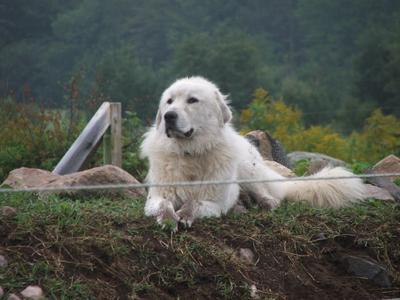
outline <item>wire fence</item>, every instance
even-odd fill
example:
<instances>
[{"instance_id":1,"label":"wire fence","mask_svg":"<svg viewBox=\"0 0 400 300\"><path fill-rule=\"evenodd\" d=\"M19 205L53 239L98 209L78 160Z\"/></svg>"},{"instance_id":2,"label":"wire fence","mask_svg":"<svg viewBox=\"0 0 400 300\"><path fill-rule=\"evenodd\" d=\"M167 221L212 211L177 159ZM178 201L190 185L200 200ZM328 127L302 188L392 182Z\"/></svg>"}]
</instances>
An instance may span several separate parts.
<instances>
[{"instance_id":1,"label":"wire fence","mask_svg":"<svg viewBox=\"0 0 400 300\"><path fill-rule=\"evenodd\" d=\"M311 176L307 177L290 177L275 179L250 179L228 180L218 180L196 181L169 182L161 183L141 183L119 184L84 185L67 186L57 187L41 187L19 188L0 188L0 193L10 193L33 192L56 192L73 191L88 190L86 191L95 190L111 190L134 189L143 189L155 187L179 187L215 185L244 184L271 183L305 181L316 181L335 180L360 179L394 177L400 177L400 173L382 173L380 174L364 174L344 176L318 177Z\"/></svg>"}]
</instances>

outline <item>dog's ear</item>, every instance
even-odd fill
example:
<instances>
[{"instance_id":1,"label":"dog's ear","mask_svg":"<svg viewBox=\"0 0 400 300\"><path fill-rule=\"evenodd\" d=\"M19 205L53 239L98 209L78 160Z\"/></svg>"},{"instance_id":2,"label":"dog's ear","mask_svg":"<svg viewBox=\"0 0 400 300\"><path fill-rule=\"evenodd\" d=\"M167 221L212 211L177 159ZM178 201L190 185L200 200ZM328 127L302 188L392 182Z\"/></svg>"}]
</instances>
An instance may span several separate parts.
<instances>
[{"instance_id":1,"label":"dog's ear","mask_svg":"<svg viewBox=\"0 0 400 300\"><path fill-rule=\"evenodd\" d=\"M215 92L218 103L222 114L222 120L221 124L222 126L226 123L230 121L232 117L232 113L226 101L226 96L222 95L220 91L218 90L215 91Z\"/></svg>"},{"instance_id":2,"label":"dog's ear","mask_svg":"<svg viewBox=\"0 0 400 300\"><path fill-rule=\"evenodd\" d=\"M158 129L160 125L162 118L160 109L159 108L156 116L156 129Z\"/></svg>"}]
</instances>

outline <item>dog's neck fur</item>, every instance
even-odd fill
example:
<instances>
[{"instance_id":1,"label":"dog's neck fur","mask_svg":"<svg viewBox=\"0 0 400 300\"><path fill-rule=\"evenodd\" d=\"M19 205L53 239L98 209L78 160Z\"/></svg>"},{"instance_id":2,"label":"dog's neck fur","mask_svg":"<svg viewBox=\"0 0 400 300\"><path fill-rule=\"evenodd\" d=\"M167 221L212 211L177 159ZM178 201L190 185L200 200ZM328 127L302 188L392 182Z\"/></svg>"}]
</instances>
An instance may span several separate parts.
<instances>
[{"instance_id":1,"label":"dog's neck fur","mask_svg":"<svg viewBox=\"0 0 400 300\"><path fill-rule=\"evenodd\" d=\"M210 137L210 135L204 136L200 135L195 137L192 139L182 139L168 138L165 134L158 131L154 128L150 131L146 140L149 142L152 140L151 145L151 149L147 149L145 152L149 154L157 152L157 155L178 155L182 157L197 157L206 156L220 149L229 149L234 151L230 145L231 143L229 140L227 132L233 130L230 124L225 124L224 128L221 128ZM147 147L145 143L142 147Z\"/></svg>"}]
</instances>

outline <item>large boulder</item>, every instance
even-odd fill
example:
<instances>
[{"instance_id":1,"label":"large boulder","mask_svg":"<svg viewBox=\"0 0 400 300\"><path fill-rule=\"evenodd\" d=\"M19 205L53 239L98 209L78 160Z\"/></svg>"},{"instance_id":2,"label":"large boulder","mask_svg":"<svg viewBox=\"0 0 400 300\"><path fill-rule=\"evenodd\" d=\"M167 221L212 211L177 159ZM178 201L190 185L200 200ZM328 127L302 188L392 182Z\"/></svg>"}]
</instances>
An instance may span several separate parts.
<instances>
[{"instance_id":1,"label":"large boulder","mask_svg":"<svg viewBox=\"0 0 400 300\"><path fill-rule=\"evenodd\" d=\"M57 175L44 170L27 168L21 168L11 171L8 177L3 183L3 185L10 186L14 188L60 188L77 186L96 185L123 184L138 184L139 182L130 174L118 167L111 165L105 165L103 166L94 168L87 170L65 175ZM128 196L143 196L145 193L144 189L123 189L119 191ZM114 195L119 192L115 190L103 191L94 191L90 192L86 191L82 192L76 190L67 192L67 194L85 193L86 194L98 193Z\"/></svg>"},{"instance_id":2,"label":"large boulder","mask_svg":"<svg viewBox=\"0 0 400 300\"><path fill-rule=\"evenodd\" d=\"M258 150L265 160L274 161L278 162L280 164L290 168L290 164L285 151L283 147L280 142L272 137L268 132L259 130L248 132L245 136Z\"/></svg>"},{"instance_id":3,"label":"large boulder","mask_svg":"<svg viewBox=\"0 0 400 300\"><path fill-rule=\"evenodd\" d=\"M42 186L48 184L50 184L61 177L60 175L54 174L49 171L40 169L22 167L14 170L10 172L8 176L2 185L9 186L15 188L30 188Z\"/></svg>"},{"instance_id":4,"label":"large boulder","mask_svg":"<svg viewBox=\"0 0 400 300\"><path fill-rule=\"evenodd\" d=\"M389 155L374 165L372 169L373 173L377 174L380 173L400 173L400 158L394 155ZM389 177L385 177L387 178L392 181L393 181L399 176L393 176Z\"/></svg>"},{"instance_id":5,"label":"large boulder","mask_svg":"<svg viewBox=\"0 0 400 300\"><path fill-rule=\"evenodd\" d=\"M291 165L295 165L298 161L303 160L309 160L311 165L315 160L319 164L324 163L331 166L335 167L340 166L345 166L345 162L341 160L332 157L324 154L313 152L297 151L293 151L295 152L292 152L287 155L289 159Z\"/></svg>"}]
</instances>

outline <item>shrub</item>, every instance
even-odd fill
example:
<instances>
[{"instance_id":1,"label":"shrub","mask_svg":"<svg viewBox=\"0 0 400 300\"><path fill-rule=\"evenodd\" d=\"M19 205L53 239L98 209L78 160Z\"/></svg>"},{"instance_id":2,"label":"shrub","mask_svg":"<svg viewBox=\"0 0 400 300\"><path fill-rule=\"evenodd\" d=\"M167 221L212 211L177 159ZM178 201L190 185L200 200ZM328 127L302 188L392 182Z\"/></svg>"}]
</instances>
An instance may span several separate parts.
<instances>
[{"instance_id":1,"label":"shrub","mask_svg":"<svg viewBox=\"0 0 400 300\"><path fill-rule=\"evenodd\" d=\"M354 132L346 137L341 135L328 126L313 126L306 128L301 118L302 113L299 109L286 105L282 99L273 99L266 90L259 88L254 93L254 98L247 108L242 110L240 118L242 133L255 129L266 130L276 138L280 140L288 151L307 151L324 153L350 162L357 160L367 162L375 162L380 159L391 153L398 155L400 154L400 121L394 115L384 115L379 109L372 112L371 116L366 121L362 132Z\"/></svg>"},{"instance_id":2,"label":"shrub","mask_svg":"<svg viewBox=\"0 0 400 300\"><path fill-rule=\"evenodd\" d=\"M400 120L392 115L384 115L380 109L376 109L367 119L363 129L360 133L353 133L352 137L356 146L354 156L358 159L366 161L376 161L381 159L387 155L390 154L400 155Z\"/></svg>"},{"instance_id":3,"label":"shrub","mask_svg":"<svg viewBox=\"0 0 400 300\"><path fill-rule=\"evenodd\" d=\"M142 137L146 130L146 129L141 120L136 113L127 111L123 120L123 126L122 130L123 134L123 151L122 168L133 175L139 180L143 180L146 174L147 166L147 161L141 159L139 155L140 149L140 144L142 140Z\"/></svg>"},{"instance_id":4,"label":"shrub","mask_svg":"<svg viewBox=\"0 0 400 300\"><path fill-rule=\"evenodd\" d=\"M33 167L51 170L66 151L81 127L79 123L69 123L66 119L65 115L59 110L46 110L32 103L17 104L14 99L7 97L0 99L0 117L3 123L3 130L0 131L0 182L4 179L11 170L24 166L27 167Z\"/></svg>"}]
</instances>

